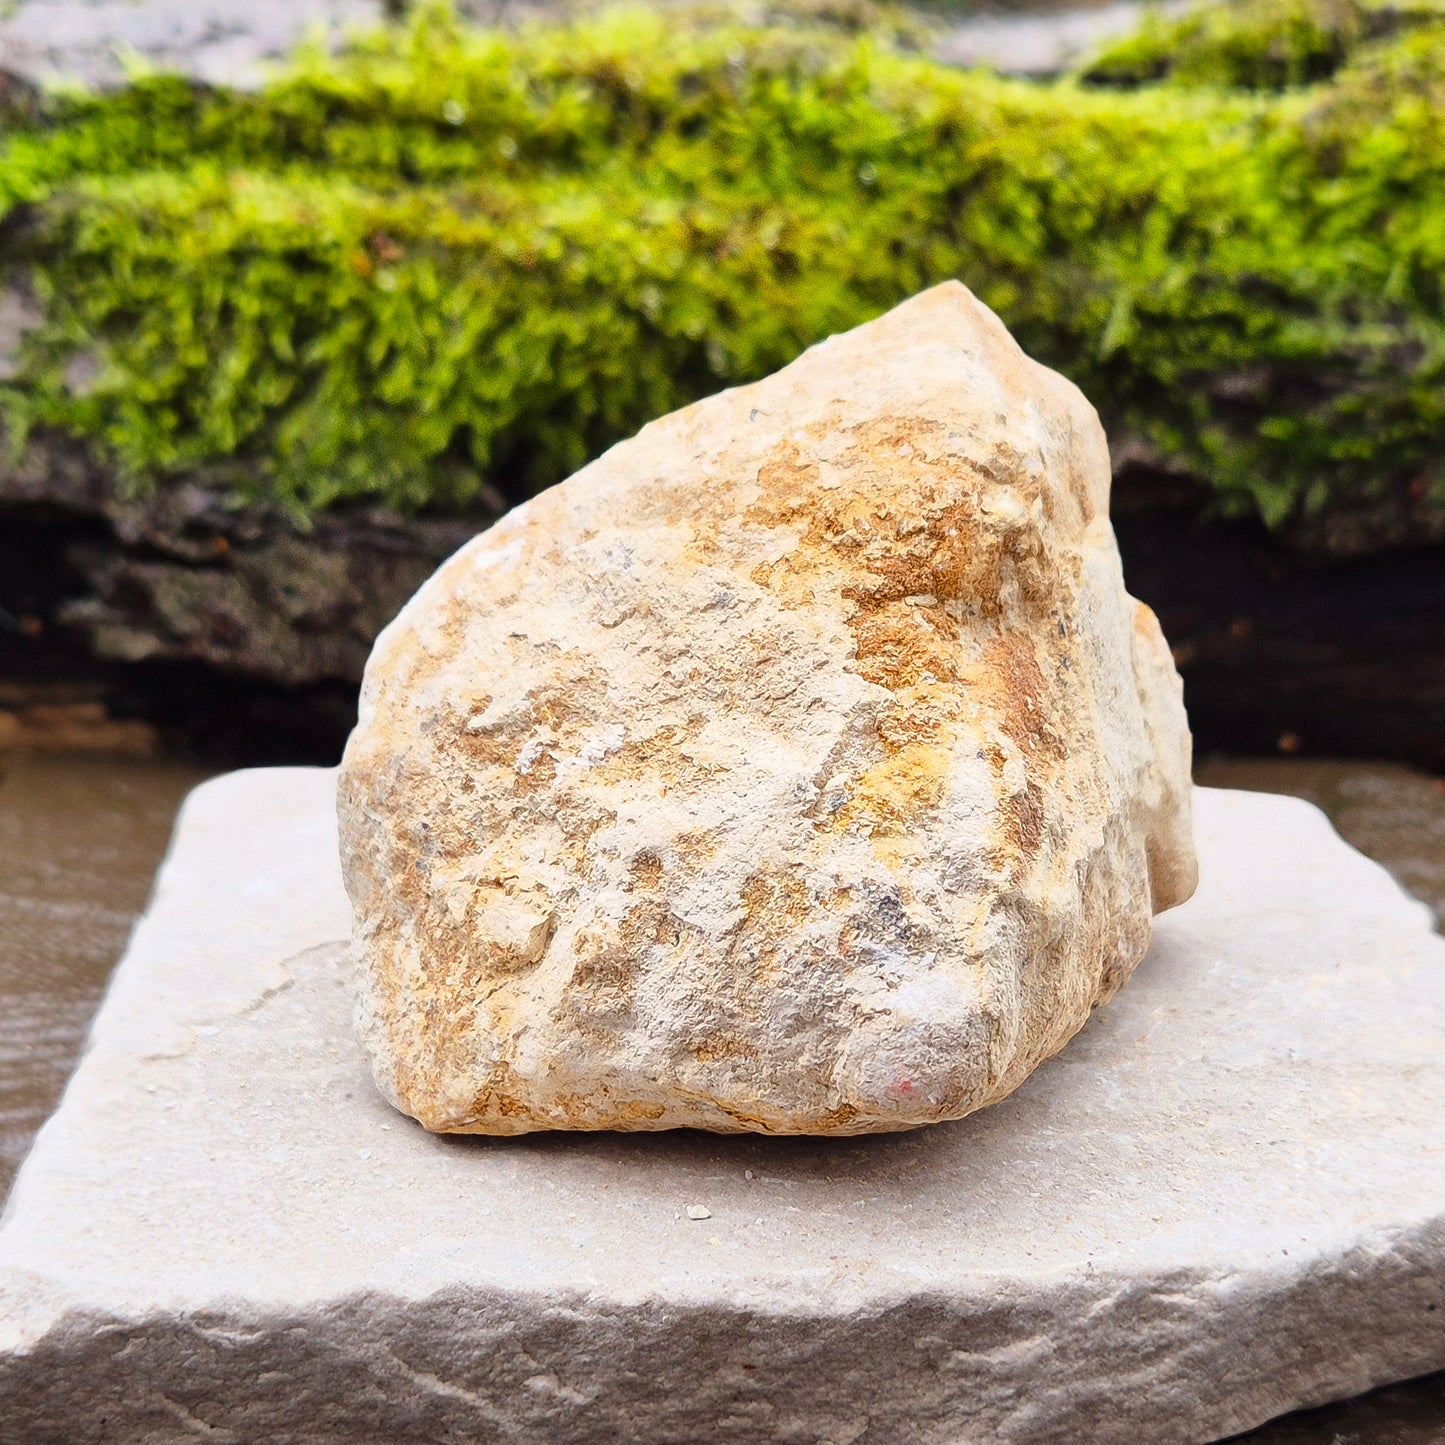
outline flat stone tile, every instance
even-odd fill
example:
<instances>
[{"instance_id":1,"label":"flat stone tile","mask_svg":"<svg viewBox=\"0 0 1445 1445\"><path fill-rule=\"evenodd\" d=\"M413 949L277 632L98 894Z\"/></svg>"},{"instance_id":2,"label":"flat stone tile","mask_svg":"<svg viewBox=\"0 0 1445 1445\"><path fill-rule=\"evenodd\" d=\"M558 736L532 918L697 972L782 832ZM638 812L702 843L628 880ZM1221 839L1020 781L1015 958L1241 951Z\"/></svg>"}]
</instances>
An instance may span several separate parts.
<instances>
[{"instance_id":1,"label":"flat stone tile","mask_svg":"<svg viewBox=\"0 0 1445 1445\"><path fill-rule=\"evenodd\" d=\"M0 1442L260 1441L785 1442L933 1445L1070 1441L1194 1445L1283 1412L1445 1365L1445 944L1385 872L1347 847L1306 803L1203 789L1197 798L1203 882L1195 900L1158 920L1156 943L1135 977L1068 1048L1001 1105L953 1125L844 1141L688 1134L434 1138L388 1108L374 1092L350 1033L345 908L336 861L330 772L278 768L208 782L189 799L155 897L107 996L79 1071L20 1174L0 1229Z\"/></svg>"}]
</instances>

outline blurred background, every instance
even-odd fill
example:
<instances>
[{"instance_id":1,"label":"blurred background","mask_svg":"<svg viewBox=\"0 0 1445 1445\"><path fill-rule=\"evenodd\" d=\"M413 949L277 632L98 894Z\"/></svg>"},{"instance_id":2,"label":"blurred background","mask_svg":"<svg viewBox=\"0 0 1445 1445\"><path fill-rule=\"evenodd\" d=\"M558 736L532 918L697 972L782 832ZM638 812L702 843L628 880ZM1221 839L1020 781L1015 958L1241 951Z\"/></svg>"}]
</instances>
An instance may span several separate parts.
<instances>
[{"instance_id":1,"label":"blurred background","mask_svg":"<svg viewBox=\"0 0 1445 1445\"><path fill-rule=\"evenodd\" d=\"M0 1194L62 1086L189 786L225 767L338 759L371 640L437 562L508 509L669 408L774 370L811 343L955 275L997 311L1030 353L1078 381L1103 416L1115 465L1113 513L1130 589L1158 611L1185 683L1202 783L1297 793L1323 806L1344 835L1445 915L1445 0L1220 0L1211 4L1000 6L789 0L612 8L515 0L448 6L348 0L11 0L0 9ZM1255 1431L1260 1445L1445 1442L1445 1376Z\"/></svg>"}]
</instances>

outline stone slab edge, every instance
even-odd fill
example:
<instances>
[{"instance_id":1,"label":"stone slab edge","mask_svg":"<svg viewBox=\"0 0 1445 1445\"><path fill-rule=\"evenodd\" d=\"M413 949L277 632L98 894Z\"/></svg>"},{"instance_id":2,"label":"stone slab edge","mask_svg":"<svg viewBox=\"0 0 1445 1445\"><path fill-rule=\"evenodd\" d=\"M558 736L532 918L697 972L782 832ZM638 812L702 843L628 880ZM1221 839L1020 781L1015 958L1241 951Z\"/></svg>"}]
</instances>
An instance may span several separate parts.
<instances>
[{"instance_id":1,"label":"stone slab edge","mask_svg":"<svg viewBox=\"0 0 1445 1445\"><path fill-rule=\"evenodd\" d=\"M583 1445L599 1442L810 1441L822 1445L969 1445L1087 1440L1103 1445L1199 1445L1279 1414L1445 1366L1445 1207L1360 1236L1346 1256L1262 1276L1185 1269L1140 1280L1099 1271L1060 1280L1048 1298L1019 1298L1007 1281L978 1277L967 1290L917 1291L841 1314L803 1289L794 1308L776 1298L650 1299L622 1308L571 1290L466 1286L416 1297L363 1291L285 1309L229 1294L137 1318L89 1307L53 1288L44 1263L5 1250L5 1228L64 1148L64 1121L75 1083L27 1163L0 1227L0 1445L135 1441L488 1441ZM228 777L203 786L188 802L154 899L100 1012L79 1075L91 1079L153 1049L175 1048L181 1023L163 1005L178 976L209 962L196 910L239 907L241 936L227 946L253 966L216 979L215 1016L253 1008L275 983L254 962L338 943L346 918L330 848L330 773L280 769ZM266 899L278 887L308 890L318 901L306 934L272 921ZM213 876L218 839L232 864L229 878Z\"/></svg>"}]
</instances>

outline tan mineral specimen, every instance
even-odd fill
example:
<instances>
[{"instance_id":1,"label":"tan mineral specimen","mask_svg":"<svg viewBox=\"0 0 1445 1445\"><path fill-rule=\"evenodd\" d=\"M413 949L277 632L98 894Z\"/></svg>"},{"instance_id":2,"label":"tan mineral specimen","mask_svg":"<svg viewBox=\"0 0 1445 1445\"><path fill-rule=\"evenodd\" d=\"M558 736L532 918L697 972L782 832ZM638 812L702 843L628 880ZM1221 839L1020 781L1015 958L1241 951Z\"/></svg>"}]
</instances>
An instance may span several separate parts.
<instances>
[{"instance_id":1,"label":"tan mineral specimen","mask_svg":"<svg viewBox=\"0 0 1445 1445\"><path fill-rule=\"evenodd\" d=\"M1154 913L1187 899L1196 884L1188 786L1190 745L1179 680L1153 614L1126 594L1107 510L1110 466L1099 420L1075 386L1026 357L997 318L960 284L948 283L809 351L779 373L665 416L468 544L430 579L377 643L340 779L342 850L361 963L359 1027L383 1093L431 1130L504 1134L543 1129L664 1129L849 1134L951 1120L1004 1098L1075 1033L1144 956Z\"/></svg>"}]
</instances>

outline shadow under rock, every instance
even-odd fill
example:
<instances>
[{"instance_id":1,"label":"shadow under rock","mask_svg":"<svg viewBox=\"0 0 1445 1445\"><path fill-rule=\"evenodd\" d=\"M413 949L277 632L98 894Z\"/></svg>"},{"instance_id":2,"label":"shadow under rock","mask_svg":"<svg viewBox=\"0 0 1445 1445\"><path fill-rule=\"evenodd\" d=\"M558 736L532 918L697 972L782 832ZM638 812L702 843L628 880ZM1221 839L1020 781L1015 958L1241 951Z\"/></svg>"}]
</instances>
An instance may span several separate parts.
<instances>
[{"instance_id":1,"label":"shadow under rock","mask_svg":"<svg viewBox=\"0 0 1445 1445\"><path fill-rule=\"evenodd\" d=\"M511 1150L542 1157L557 1156L650 1168L665 1157L669 1164L697 1167L720 1164L795 1183L827 1182L842 1174L857 1185L897 1181L911 1172L927 1170L929 1156L938 1150L954 1148L959 1134L985 1123L983 1114L904 1131L827 1138L801 1135L725 1134L687 1128L627 1133L603 1130L592 1132L541 1131L510 1136L434 1135L440 1145L461 1150Z\"/></svg>"},{"instance_id":2,"label":"shadow under rock","mask_svg":"<svg viewBox=\"0 0 1445 1445\"><path fill-rule=\"evenodd\" d=\"M1445 1371L1400 1384L1387 1386L1349 1401L1291 1414L1230 1440L1226 1445L1441 1445L1445 1440Z\"/></svg>"}]
</instances>

